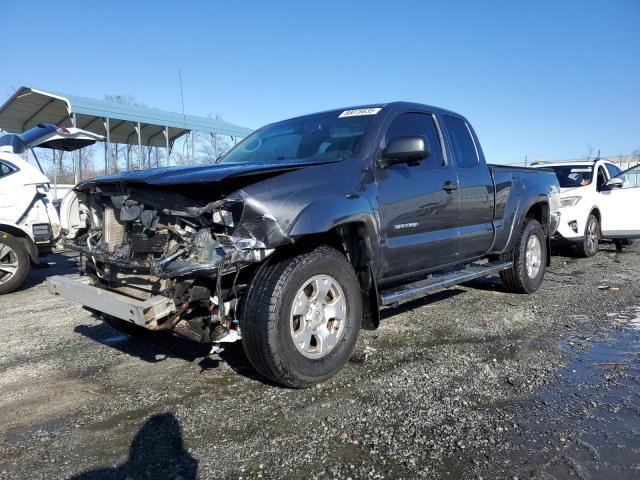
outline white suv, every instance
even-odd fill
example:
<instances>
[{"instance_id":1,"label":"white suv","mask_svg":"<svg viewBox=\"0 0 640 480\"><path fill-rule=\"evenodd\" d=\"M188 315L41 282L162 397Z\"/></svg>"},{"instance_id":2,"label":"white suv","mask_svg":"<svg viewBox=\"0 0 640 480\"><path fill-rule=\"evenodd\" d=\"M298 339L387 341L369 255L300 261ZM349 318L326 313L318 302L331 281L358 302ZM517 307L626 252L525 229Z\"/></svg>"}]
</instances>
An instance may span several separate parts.
<instances>
[{"instance_id":1,"label":"white suv","mask_svg":"<svg viewBox=\"0 0 640 480\"><path fill-rule=\"evenodd\" d=\"M580 255L584 257L592 257L597 251L599 242L603 239L613 240L619 250L631 243L631 239L640 237L640 214L633 212L634 207L640 203L640 190L634 171L640 174L638 167L622 172L618 166L606 160L538 164L531 167L552 169L556 174L561 188L560 199L561 220L553 240L575 244Z\"/></svg>"},{"instance_id":2,"label":"white suv","mask_svg":"<svg viewBox=\"0 0 640 480\"><path fill-rule=\"evenodd\" d=\"M94 143L103 137L94 133L75 128L68 129L50 124L43 124L19 134L7 134L0 137L0 294L8 293L19 287L27 276L32 263L37 264L39 255L50 251L60 233L61 228L58 214L53 205L53 197L49 187L49 180L42 171L23 159L21 154L35 147L47 148L71 151Z\"/></svg>"}]
</instances>

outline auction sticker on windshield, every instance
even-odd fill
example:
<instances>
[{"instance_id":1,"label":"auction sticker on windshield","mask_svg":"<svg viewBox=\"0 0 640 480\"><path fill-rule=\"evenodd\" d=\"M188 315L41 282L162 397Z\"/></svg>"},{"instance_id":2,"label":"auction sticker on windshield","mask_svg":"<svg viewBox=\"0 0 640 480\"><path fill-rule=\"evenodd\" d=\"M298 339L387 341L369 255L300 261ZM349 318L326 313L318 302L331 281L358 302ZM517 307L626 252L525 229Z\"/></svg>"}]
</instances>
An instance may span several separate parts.
<instances>
[{"instance_id":1,"label":"auction sticker on windshield","mask_svg":"<svg viewBox=\"0 0 640 480\"><path fill-rule=\"evenodd\" d=\"M341 113L338 118L350 117L355 116L374 115L378 113L382 108L361 108L363 109L346 110Z\"/></svg>"}]
</instances>

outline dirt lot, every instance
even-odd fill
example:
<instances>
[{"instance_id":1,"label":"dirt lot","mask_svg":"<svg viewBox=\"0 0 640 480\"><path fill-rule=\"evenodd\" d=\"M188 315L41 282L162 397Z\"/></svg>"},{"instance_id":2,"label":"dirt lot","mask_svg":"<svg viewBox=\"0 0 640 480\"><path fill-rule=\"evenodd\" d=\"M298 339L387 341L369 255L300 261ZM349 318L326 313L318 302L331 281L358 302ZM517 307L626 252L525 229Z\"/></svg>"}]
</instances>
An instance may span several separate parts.
<instances>
[{"instance_id":1,"label":"dirt lot","mask_svg":"<svg viewBox=\"0 0 640 480\"><path fill-rule=\"evenodd\" d=\"M207 356L208 348L164 335L127 336L102 323L80 307L48 293L43 279L53 274L77 275L74 259L66 255L47 258L58 265L32 271L28 284L20 291L0 298L3 341L0 345L0 478L150 479L297 478L640 478L640 246L620 254L607 245L590 261L556 255L541 290L533 297L505 294L497 277L476 282L384 312L385 319L379 331L362 333L353 361L332 381L302 392L265 384L249 367L239 345L228 349L221 360Z\"/></svg>"}]
</instances>

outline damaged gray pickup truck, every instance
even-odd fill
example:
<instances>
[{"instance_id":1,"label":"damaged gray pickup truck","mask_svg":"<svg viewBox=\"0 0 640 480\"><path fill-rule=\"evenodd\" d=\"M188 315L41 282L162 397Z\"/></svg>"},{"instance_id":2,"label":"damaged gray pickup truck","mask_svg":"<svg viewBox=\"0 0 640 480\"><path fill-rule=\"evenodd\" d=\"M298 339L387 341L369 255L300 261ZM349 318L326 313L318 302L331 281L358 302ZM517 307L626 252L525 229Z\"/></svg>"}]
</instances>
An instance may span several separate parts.
<instances>
[{"instance_id":1,"label":"damaged gray pickup truck","mask_svg":"<svg viewBox=\"0 0 640 480\"><path fill-rule=\"evenodd\" d=\"M245 138L217 164L145 170L95 178L80 184L61 206L64 247L83 253L85 277L80 281L58 276L48 278L49 291L86 306L116 325L174 332L219 348L225 342L239 340L255 370L272 381L291 387L308 387L339 372L350 356L361 328L376 329L382 308L482 276L500 274L506 290L530 294L538 289L549 261L548 241L557 224L558 183L553 172L487 165L476 135L467 120L458 114L429 106L401 102L323 112L268 125Z\"/></svg>"}]
</instances>

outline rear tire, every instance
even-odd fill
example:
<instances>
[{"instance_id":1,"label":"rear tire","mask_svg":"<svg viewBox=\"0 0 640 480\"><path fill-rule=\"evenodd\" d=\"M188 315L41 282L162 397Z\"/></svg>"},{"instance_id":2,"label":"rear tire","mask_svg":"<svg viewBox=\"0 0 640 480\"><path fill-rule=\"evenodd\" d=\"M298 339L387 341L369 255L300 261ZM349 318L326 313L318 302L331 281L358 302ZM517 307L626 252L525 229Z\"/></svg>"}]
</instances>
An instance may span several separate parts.
<instances>
[{"instance_id":1,"label":"rear tire","mask_svg":"<svg viewBox=\"0 0 640 480\"><path fill-rule=\"evenodd\" d=\"M500 276L506 290L513 293L531 294L538 290L544 277L549 253L547 249L547 240L541 225L536 219L527 219L523 225L513 251L507 255L503 259L513 260L514 266L510 269L501 272Z\"/></svg>"},{"instance_id":2,"label":"rear tire","mask_svg":"<svg viewBox=\"0 0 640 480\"><path fill-rule=\"evenodd\" d=\"M248 289L241 322L243 348L250 362L259 373L270 380L288 387L301 388L310 387L335 375L348 361L358 336L362 319L362 293L354 270L343 254L328 246L320 246L309 252L277 260L271 259L264 263L256 273Z\"/></svg>"},{"instance_id":3,"label":"rear tire","mask_svg":"<svg viewBox=\"0 0 640 480\"><path fill-rule=\"evenodd\" d=\"M585 236L584 240L577 245L578 255L583 258L589 258L594 256L597 252L601 236L600 224L597 218L594 214L590 214L585 229L584 236Z\"/></svg>"},{"instance_id":4,"label":"rear tire","mask_svg":"<svg viewBox=\"0 0 640 480\"><path fill-rule=\"evenodd\" d=\"M23 283L29 272L31 264L29 255L21 241L17 238L5 232L0 232L0 295L12 292L18 288Z\"/></svg>"}]
</instances>

